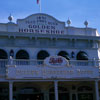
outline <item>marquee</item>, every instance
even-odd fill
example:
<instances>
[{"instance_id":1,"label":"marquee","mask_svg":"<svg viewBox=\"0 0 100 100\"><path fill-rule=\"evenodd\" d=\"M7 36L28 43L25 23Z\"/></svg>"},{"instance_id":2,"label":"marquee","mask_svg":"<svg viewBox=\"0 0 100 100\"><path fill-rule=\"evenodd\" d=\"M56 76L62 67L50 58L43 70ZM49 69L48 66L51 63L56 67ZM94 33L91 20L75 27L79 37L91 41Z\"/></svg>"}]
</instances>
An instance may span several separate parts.
<instances>
[{"instance_id":1,"label":"marquee","mask_svg":"<svg viewBox=\"0 0 100 100\"><path fill-rule=\"evenodd\" d=\"M18 27L18 31L22 33L22 32L27 33L32 33L47 34L65 34L66 33L65 30L65 23L63 22L58 21L58 20L53 17L46 14L34 14L30 16L29 16L24 19L18 19L17 22Z\"/></svg>"},{"instance_id":2,"label":"marquee","mask_svg":"<svg viewBox=\"0 0 100 100\"><path fill-rule=\"evenodd\" d=\"M62 79L81 78L98 78L99 76L99 72L98 68L94 67L88 67L87 69L87 66L83 67L84 66L77 66L79 67L75 66L71 67L65 67L67 66L63 67L55 68L56 67L52 68L54 67L40 66L42 67L38 66L12 66L14 67L10 66L8 68L7 74L6 72L7 79L51 79L55 78Z\"/></svg>"},{"instance_id":3,"label":"marquee","mask_svg":"<svg viewBox=\"0 0 100 100\"><path fill-rule=\"evenodd\" d=\"M70 66L68 61L63 58L64 57L58 56L52 56L50 57L49 57L44 60L44 64L40 64L39 66L39 64L35 65L36 64L30 65L31 64L27 65L7 65L7 71L6 73L7 79L51 79L55 78L62 79L77 78L98 78L99 76L99 68L94 66Z\"/></svg>"}]
</instances>

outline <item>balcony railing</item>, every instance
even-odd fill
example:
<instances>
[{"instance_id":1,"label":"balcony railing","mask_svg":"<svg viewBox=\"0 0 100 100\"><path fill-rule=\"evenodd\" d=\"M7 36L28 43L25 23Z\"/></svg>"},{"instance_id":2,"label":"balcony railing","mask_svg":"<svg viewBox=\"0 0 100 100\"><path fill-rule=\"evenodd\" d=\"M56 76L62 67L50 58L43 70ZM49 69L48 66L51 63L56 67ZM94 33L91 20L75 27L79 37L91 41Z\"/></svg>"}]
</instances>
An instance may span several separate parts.
<instances>
[{"instance_id":1,"label":"balcony railing","mask_svg":"<svg viewBox=\"0 0 100 100\"><path fill-rule=\"evenodd\" d=\"M61 60L54 60L53 58L53 61L48 59L44 60L45 61L37 60L32 60L34 59L28 60L15 59L12 59L8 60L7 72L9 72L4 74L7 75L8 80L9 79L13 78L16 79L29 79L33 78L38 79L40 78L44 79L57 78L61 79L59 78L98 78L99 76L99 61L94 60L82 61L72 60L66 61L65 59L65 62ZM17 66L12 66L15 65Z\"/></svg>"},{"instance_id":2,"label":"balcony railing","mask_svg":"<svg viewBox=\"0 0 100 100\"><path fill-rule=\"evenodd\" d=\"M38 66L36 67L40 66L44 68L45 67L47 66L45 65L43 60L38 60L32 59L28 60L16 59L7 59L3 60L5 59L0 59L0 75L3 76L1 75L5 76L6 74L6 68L7 70L6 65L11 65L24 66L28 66L26 67L32 66L34 67L35 65L35 67ZM83 68L83 67L87 68L86 67L92 68L93 67L98 67L98 70L100 65L100 60L89 60L85 61L79 60L81 61L77 60L70 60L68 61L68 65L69 67L73 67L77 66L78 68L78 66Z\"/></svg>"},{"instance_id":3,"label":"balcony railing","mask_svg":"<svg viewBox=\"0 0 100 100\"><path fill-rule=\"evenodd\" d=\"M69 62L68 60L68 65L71 66L99 66L100 65L100 61L94 60L96 61L92 60L84 61L86 60L82 61L84 60L70 60ZM12 64L17 65L41 65L41 67L44 63L44 61L42 60L24 60L18 59L14 59L12 62Z\"/></svg>"},{"instance_id":4,"label":"balcony railing","mask_svg":"<svg viewBox=\"0 0 100 100\"><path fill-rule=\"evenodd\" d=\"M44 65L44 61L42 60L38 60L32 59L28 60L20 59L12 59L6 60L8 59L3 60L5 59L0 59L0 68L3 68L7 65L30 65L37 66L38 65L43 66ZM83 60L85 61L81 60L69 60L68 63L69 66L99 66L100 65L100 61L98 60Z\"/></svg>"},{"instance_id":5,"label":"balcony railing","mask_svg":"<svg viewBox=\"0 0 100 100\"><path fill-rule=\"evenodd\" d=\"M4 59L0 59L0 68L4 68L6 64L7 66L8 63L8 59L2 60Z\"/></svg>"}]
</instances>

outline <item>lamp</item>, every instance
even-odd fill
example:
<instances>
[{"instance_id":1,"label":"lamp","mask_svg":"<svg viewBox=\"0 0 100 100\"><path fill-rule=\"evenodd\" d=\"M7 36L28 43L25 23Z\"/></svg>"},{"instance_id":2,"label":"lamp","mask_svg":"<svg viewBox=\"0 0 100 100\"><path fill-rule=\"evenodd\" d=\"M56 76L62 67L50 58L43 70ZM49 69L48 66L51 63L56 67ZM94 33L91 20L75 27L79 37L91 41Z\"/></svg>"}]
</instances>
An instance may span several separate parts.
<instances>
[{"instance_id":1,"label":"lamp","mask_svg":"<svg viewBox=\"0 0 100 100\"><path fill-rule=\"evenodd\" d=\"M75 56L75 54L72 50L71 54L71 58L74 58Z\"/></svg>"},{"instance_id":2,"label":"lamp","mask_svg":"<svg viewBox=\"0 0 100 100\"><path fill-rule=\"evenodd\" d=\"M14 51L12 49L10 52L10 56L13 57L14 57Z\"/></svg>"}]
</instances>

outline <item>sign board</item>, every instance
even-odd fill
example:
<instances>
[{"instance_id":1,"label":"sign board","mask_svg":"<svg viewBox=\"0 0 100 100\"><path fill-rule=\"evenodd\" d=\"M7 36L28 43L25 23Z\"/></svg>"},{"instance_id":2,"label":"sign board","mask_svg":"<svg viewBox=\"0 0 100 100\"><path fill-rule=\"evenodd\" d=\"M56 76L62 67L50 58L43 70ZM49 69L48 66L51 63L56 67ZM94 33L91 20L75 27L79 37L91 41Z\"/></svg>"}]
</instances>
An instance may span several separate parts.
<instances>
[{"instance_id":1,"label":"sign board","mask_svg":"<svg viewBox=\"0 0 100 100\"><path fill-rule=\"evenodd\" d=\"M61 56L49 56L51 57L47 57L44 61L44 64L51 67L59 67L68 66L69 65L67 59Z\"/></svg>"},{"instance_id":2,"label":"sign board","mask_svg":"<svg viewBox=\"0 0 100 100\"><path fill-rule=\"evenodd\" d=\"M20 32L23 33L21 32L28 33L32 33L47 34L65 34L66 33L65 30L65 22L61 22L57 20L53 17L46 14L41 14L43 13L39 14L34 14L24 19L18 19L17 21L19 33Z\"/></svg>"},{"instance_id":3,"label":"sign board","mask_svg":"<svg viewBox=\"0 0 100 100\"><path fill-rule=\"evenodd\" d=\"M23 66L25 65L20 66L22 65L18 66L17 65L15 66L11 65L10 67L10 65L6 68L9 68L6 70L8 70L6 74L8 80L9 79L51 79L55 78L60 79L64 79L79 78L98 78L99 76L99 68L97 67L87 66L89 67L85 66L74 66L70 67L72 66L67 67L67 66L62 67L58 67L42 66L35 66L29 65Z\"/></svg>"}]
</instances>

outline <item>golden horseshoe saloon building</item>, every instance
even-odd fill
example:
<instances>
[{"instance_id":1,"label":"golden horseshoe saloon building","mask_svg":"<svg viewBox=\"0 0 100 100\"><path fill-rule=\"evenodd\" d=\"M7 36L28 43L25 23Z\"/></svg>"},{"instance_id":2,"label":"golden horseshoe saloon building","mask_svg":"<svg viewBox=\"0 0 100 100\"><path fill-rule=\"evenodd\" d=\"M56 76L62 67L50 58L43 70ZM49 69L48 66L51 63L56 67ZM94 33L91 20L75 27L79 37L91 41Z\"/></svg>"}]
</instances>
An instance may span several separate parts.
<instances>
[{"instance_id":1,"label":"golden horseshoe saloon building","mask_svg":"<svg viewBox=\"0 0 100 100\"><path fill-rule=\"evenodd\" d=\"M100 90L100 81L99 83L100 78L99 70L100 62L99 64L100 54L100 36L96 29L88 27L88 22L86 21L84 22L85 26L84 28L79 28L70 26L71 22L69 19L67 22L68 25L65 25L65 22L62 22L49 15L41 13L37 13L39 14L34 14L27 17L23 19L19 19L18 18L17 23L13 23L12 20L12 16L8 16L9 22L7 23L0 23L0 100L100 100L100 94L99 96Z\"/></svg>"}]
</instances>

